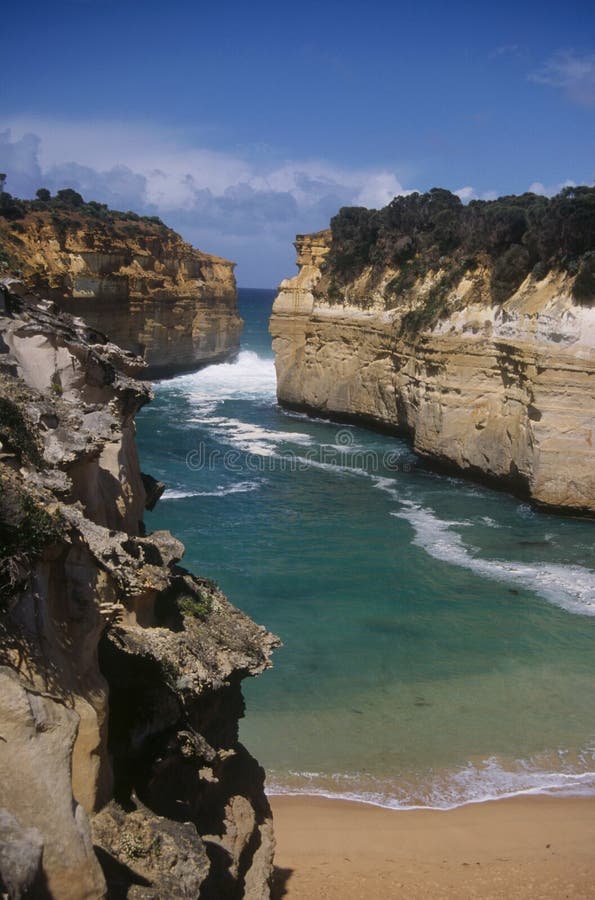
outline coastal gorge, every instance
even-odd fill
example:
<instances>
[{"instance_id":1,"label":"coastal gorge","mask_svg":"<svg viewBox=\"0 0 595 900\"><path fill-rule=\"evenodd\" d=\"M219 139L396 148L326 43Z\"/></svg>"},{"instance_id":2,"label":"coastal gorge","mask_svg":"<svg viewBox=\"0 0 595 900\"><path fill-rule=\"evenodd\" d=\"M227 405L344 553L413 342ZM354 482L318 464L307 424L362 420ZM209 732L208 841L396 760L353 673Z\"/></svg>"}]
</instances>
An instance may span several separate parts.
<instances>
[{"instance_id":1,"label":"coastal gorge","mask_svg":"<svg viewBox=\"0 0 595 900\"><path fill-rule=\"evenodd\" d=\"M299 273L281 283L270 324L276 361L278 400L287 407L329 417L356 421L410 436L415 451L434 465L504 486L548 508L591 514L595 513L595 452L592 444L595 415L595 280L594 188L567 188L552 200L532 194L462 204L457 196L440 189L396 198L381 211L353 207L341 209L328 230L296 237Z\"/></svg>"},{"instance_id":2,"label":"coastal gorge","mask_svg":"<svg viewBox=\"0 0 595 900\"><path fill-rule=\"evenodd\" d=\"M152 397L143 360L122 349L14 280L0 292L0 743L0 890L9 897L104 898L268 898L274 845L271 813L264 792L264 772L238 740L238 721L244 713L241 680L266 670L276 638L232 606L213 581L192 574L179 565L185 547L166 530L146 534L143 511L154 506L165 487L139 469L134 416Z\"/></svg>"},{"instance_id":3,"label":"coastal gorge","mask_svg":"<svg viewBox=\"0 0 595 900\"><path fill-rule=\"evenodd\" d=\"M595 511L592 433L595 416L595 288L594 189L576 187L550 200L532 194L464 205L446 190L398 197L385 209L343 208L325 231L297 237L299 273L274 291L242 289L243 346L232 263L195 250L158 220L85 202L69 189L27 202L3 195L0 225L0 540L0 891L11 897L265 900L293 870L282 853L274 870L275 834L267 794L319 794L409 810L420 805L442 810L516 792L592 787L592 522L533 509L525 498L549 510L590 515ZM434 468L509 489L522 500L438 474ZM275 675L261 679L281 641ZM563 760L543 759L544 746Z\"/></svg>"},{"instance_id":4,"label":"coastal gorge","mask_svg":"<svg viewBox=\"0 0 595 900\"><path fill-rule=\"evenodd\" d=\"M30 287L55 302L62 311L83 317L89 326L105 333L121 347L143 357L147 365L146 378L169 376L234 357L239 348L242 322L238 314L234 263L194 248L158 218L111 210L105 205L92 201L85 203L81 195L69 188L52 197L42 189L41 199L23 201L4 194L0 214L0 262L7 271L17 271Z\"/></svg>"}]
</instances>

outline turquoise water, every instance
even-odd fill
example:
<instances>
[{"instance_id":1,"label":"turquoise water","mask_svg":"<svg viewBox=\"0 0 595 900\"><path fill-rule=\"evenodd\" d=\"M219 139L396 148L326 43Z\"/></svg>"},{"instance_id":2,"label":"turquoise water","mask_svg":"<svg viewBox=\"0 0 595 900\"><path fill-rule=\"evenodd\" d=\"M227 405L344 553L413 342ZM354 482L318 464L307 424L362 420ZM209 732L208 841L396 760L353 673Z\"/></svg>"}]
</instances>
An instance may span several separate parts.
<instances>
[{"instance_id":1,"label":"turquoise water","mask_svg":"<svg viewBox=\"0 0 595 900\"><path fill-rule=\"evenodd\" d=\"M595 786L595 560L593 523L539 512L513 497L426 470L405 442L388 436L283 412L276 406L274 369L267 324L274 293L242 290L239 301L246 324L239 360L157 384L155 402L140 414L138 431L143 468L166 482L169 490L148 519L149 529L169 528L186 543L185 566L217 580L235 604L279 635L285 645L275 653L273 670L245 684L248 714L242 725L242 740L267 769L269 790L347 796L395 807L424 806L442 807L526 791L594 792Z\"/></svg>"}]
</instances>

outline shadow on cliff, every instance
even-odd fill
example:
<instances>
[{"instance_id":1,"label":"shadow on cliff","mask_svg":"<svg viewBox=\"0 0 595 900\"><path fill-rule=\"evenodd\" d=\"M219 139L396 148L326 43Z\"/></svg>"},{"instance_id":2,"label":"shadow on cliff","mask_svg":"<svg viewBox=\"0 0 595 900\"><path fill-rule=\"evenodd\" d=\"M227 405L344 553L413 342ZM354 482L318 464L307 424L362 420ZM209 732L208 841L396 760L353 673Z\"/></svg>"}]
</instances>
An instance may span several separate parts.
<instances>
[{"instance_id":1,"label":"shadow on cliff","mask_svg":"<svg viewBox=\"0 0 595 900\"><path fill-rule=\"evenodd\" d=\"M282 868L274 865L273 875L271 885L271 891L270 900L280 900L287 895L287 885L293 874L294 870L289 868Z\"/></svg>"},{"instance_id":2,"label":"shadow on cliff","mask_svg":"<svg viewBox=\"0 0 595 900\"><path fill-rule=\"evenodd\" d=\"M98 859L109 887L108 900L126 900L130 888L134 886L150 887L151 883L128 866L120 862L112 855L96 844L94 850Z\"/></svg>"}]
</instances>

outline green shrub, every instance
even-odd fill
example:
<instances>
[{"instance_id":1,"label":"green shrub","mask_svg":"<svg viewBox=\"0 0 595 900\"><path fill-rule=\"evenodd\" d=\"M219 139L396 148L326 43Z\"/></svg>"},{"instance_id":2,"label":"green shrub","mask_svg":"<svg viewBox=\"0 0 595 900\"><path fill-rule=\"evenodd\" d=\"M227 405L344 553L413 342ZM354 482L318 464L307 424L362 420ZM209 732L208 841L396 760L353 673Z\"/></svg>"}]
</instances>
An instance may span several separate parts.
<instances>
[{"instance_id":1,"label":"green shrub","mask_svg":"<svg viewBox=\"0 0 595 900\"><path fill-rule=\"evenodd\" d=\"M0 270L15 269L15 263L13 258L11 254L7 251L5 247L0 246Z\"/></svg>"},{"instance_id":2,"label":"green shrub","mask_svg":"<svg viewBox=\"0 0 595 900\"><path fill-rule=\"evenodd\" d=\"M493 201L473 201L466 206L451 192L436 188L426 193L395 197L383 210L371 210L355 207L344 207L331 221L331 247L324 264L325 284L331 281L343 286L371 266L372 280L387 268L397 267L402 270L387 286L387 304L393 305L395 296L409 289L414 272L418 278L439 268L457 267L465 258L490 265L493 269L492 294L496 302L502 302L515 291L529 272L533 271L536 278L555 268L577 274L584 256L595 251L595 187L565 188L552 199L526 192L519 196L505 196ZM590 297L590 263L587 263L576 288L579 296Z\"/></svg>"},{"instance_id":3,"label":"green shrub","mask_svg":"<svg viewBox=\"0 0 595 900\"><path fill-rule=\"evenodd\" d=\"M63 520L59 513L51 514L28 494L10 482L4 481L0 498L0 608L5 608L9 600L22 589L28 578L32 561L40 555L45 547L57 541L62 537L65 528Z\"/></svg>"},{"instance_id":4,"label":"green shrub","mask_svg":"<svg viewBox=\"0 0 595 900\"><path fill-rule=\"evenodd\" d=\"M416 281L420 274L420 268L414 261L410 261L402 266L400 272L389 281L386 287L387 293L398 296L402 295L411 289L415 285Z\"/></svg>"},{"instance_id":5,"label":"green shrub","mask_svg":"<svg viewBox=\"0 0 595 900\"><path fill-rule=\"evenodd\" d=\"M491 284L491 292L494 302L503 302L517 290L531 269L531 262L527 249L519 244L513 244L496 259L493 270Z\"/></svg>"},{"instance_id":6,"label":"green shrub","mask_svg":"<svg viewBox=\"0 0 595 900\"><path fill-rule=\"evenodd\" d=\"M402 331L409 334L414 334L424 329L433 327L438 321L448 313L450 294L469 268L469 260L464 260L444 273L433 285L429 290L422 305L406 313L403 317L401 325Z\"/></svg>"},{"instance_id":7,"label":"green shrub","mask_svg":"<svg viewBox=\"0 0 595 900\"><path fill-rule=\"evenodd\" d=\"M581 263L572 288L572 294L575 300L582 304L590 304L595 298L595 253L592 252L585 255Z\"/></svg>"},{"instance_id":8,"label":"green shrub","mask_svg":"<svg viewBox=\"0 0 595 900\"><path fill-rule=\"evenodd\" d=\"M549 265L545 262L540 260L533 268L531 273L533 278L537 281L541 281L546 277L550 270Z\"/></svg>"},{"instance_id":9,"label":"green shrub","mask_svg":"<svg viewBox=\"0 0 595 900\"><path fill-rule=\"evenodd\" d=\"M66 206L75 208L83 206L85 201L80 193L70 188L58 190L55 198Z\"/></svg>"},{"instance_id":10,"label":"green shrub","mask_svg":"<svg viewBox=\"0 0 595 900\"><path fill-rule=\"evenodd\" d=\"M142 221L157 225L163 227L161 228L166 228L162 220L157 216L140 216L141 221Z\"/></svg>"},{"instance_id":11,"label":"green shrub","mask_svg":"<svg viewBox=\"0 0 595 900\"><path fill-rule=\"evenodd\" d=\"M4 397L0 397L0 439L4 445L20 454L21 458L27 459L36 465L40 465L42 461L41 456L32 427L25 417L20 407L12 401Z\"/></svg>"},{"instance_id":12,"label":"green shrub","mask_svg":"<svg viewBox=\"0 0 595 900\"><path fill-rule=\"evenodd\" d=\"M375 212L359 207L345 207L332 219L331 226L333 231L335 260L335 271L343 276L346 272L351 275L361 272L370 261L370 251L378 236L378 230Z\"/></svg>"},{"instance_id":13,"label":"green shrub","mask_svg":"<svg viewBox=\"0 0 595 900\"><path fill-rule=\"evenodd\" d=\"M211 609L212 603L210 596L202 591L198 591L194 594L186 593L180 594L176 599L176 604L179 612L184 616L199 619L204 619Z\"/></svg>"},{"instance_id":14,"label":"green shrub","mask_svg":"<svg viewBox=\"0 0 595 900\"><path fill-rule=\"evenodd\" d=\"M10 221L17 220L24 217L26 213L26 202L14 197L9 193L5 192L0 192L0 216Z\"/></svg>"}]
</instances>

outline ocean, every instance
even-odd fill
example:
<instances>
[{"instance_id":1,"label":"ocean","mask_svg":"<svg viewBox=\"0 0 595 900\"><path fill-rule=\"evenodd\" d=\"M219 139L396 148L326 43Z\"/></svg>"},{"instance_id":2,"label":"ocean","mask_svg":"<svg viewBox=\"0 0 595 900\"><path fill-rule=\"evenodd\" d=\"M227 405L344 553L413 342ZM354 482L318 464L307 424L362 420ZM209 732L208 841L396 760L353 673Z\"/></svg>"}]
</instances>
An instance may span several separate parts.
<instances>
[{"instance_id":1,"label":"ocean","mask_svg":"<svg viewBox=\"0 0 595 900\"><path fill-rule=\"evenodd\" d=\"M168 528L186 544L185 567L216 580L235 605L282 638L283 646L274 654L274 668L243 684L247 710L240 738L266 769L269 793L303 793L353 798L393 808L444 808L522 793L595 793L595 556L593 522L541 512L513 496L428 470L402 439L281 410L276 404L274 363L267 327L274 291L240 290L240 311L246 323L238 360L155 384L156 400L137 417L142 468L168 484L164 497L146 519L149 530Z\"/></svg>"}]
</instances>

